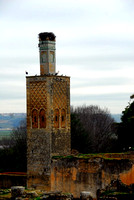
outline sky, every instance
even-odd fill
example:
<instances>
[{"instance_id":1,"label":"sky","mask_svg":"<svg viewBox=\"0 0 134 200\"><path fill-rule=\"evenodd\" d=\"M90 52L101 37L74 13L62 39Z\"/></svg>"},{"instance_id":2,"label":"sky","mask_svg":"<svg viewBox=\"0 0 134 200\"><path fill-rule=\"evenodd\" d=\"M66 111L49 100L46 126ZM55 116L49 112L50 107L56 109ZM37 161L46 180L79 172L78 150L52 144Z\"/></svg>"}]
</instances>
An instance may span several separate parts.
<instances>
[{"instance_id":1,"label":"sky","mask_svg":"<svg viewBox=\"0 0 134 200\"><path fill-rule=\"evenodd\" d=\"M128 104L130 95L134 94L134 5L134 0L48 0L0 0L0 113L15 113L26 112L26 88L25 71L28 71L29 75L40 74L39 54L38 43L38 34L41 32L53 32L56 36L56 70L61 74L66 75L71 77L71 105L75 106L90 105L98 105L103 109L107 108L112 114L121 113Z\"/></svg>"}]
</instances>

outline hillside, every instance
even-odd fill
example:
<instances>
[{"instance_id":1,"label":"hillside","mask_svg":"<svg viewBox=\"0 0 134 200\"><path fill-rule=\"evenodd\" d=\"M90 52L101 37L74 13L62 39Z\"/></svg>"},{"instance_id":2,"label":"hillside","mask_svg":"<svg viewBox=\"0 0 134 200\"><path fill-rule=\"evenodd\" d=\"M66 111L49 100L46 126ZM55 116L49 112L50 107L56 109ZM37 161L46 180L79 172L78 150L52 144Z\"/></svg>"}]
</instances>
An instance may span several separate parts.
<instances>
[{"instance_id":1,"label":"hillside","mask_svg":"<svg viewBox=\"0 0 134 200\"><path fill-rule=\"evenodd\" d=\"M116 122L120 123L121 121L120 117L121 119L121 114L112 114L112 116Z\"/></svg>"},{"instance_id":2,"label":"hillside","mask_svg":"<svg viewBox=\"0 0 134 200\"><path fill-rule=\"evenodd\" d=\"M6 137L10 136L11 132L12 129L18 127L21 121L22 120L26 118L26 114L24 113L1 113L0 116L0 139L4 138L2 137Z\"/></svg>"},{"instance_id":3,"label":"hillside","mask_svg":"<svg viewBox=\"0 0 134 200\"><path fill-rule=\"evenodd\" d=\"M21 121L26 118L26 113L1 113L0 116L0 139L4 137L6 137L10 136L11 131L12 129L17 127L19 126ZM115 120L115 121L119 123L120 121L120 116L122 115L118 114L113 114L112 116Z\"/></svg>"},{"instance_id":4,"label":"hillside","mask_svg":"<svg viewBox=\"0 0 134 200\"><path fill-rule=\"evenodd\" d=\"M1 113L0 116L0 130L9 130L18 126L19 126L21 120L22 120L26 118L26 113ZM118 114L113 114L112 116L115 120L116 122L120 122L120 116L122 115Z\"/></svg>"},{"instance_id":5,"label":"hillside","mask_svg":"<svg viewBox=\"0 0 134 200\"><path fill-rule=\"evenodd\" d=\"M1 112L0 117L0 130L5 129L11 129L16 127L19 126L21 120L25 119L26 115L25 113L6 113L2 114Z\"/></svg>"}]
</instances>

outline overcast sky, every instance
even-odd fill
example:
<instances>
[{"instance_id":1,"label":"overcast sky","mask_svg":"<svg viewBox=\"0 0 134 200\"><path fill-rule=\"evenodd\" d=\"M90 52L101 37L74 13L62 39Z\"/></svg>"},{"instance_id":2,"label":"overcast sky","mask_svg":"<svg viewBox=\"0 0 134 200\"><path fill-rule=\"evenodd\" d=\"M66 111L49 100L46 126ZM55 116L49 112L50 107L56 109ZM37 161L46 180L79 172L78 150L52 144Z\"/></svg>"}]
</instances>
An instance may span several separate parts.
<instances>
[{"instance_id":1,"label":"overcast sky","mask_svg":"<svg viewBox=\"0 0 134 200\"><path fill-rule=\"evenodd\" d=\"M102 108L108 108L111 113L121 113L127 105L129 100L130 95L134 93L134 0L21 0L0 0L0 98L0 112L26 112L26 90L25 69L31 75L40 74L38 39L39 32L53 32L56 36L56 70L61 72L59 74L67 75L71 77L71 105L98 105Z\"/></svg>"}]
</instances>

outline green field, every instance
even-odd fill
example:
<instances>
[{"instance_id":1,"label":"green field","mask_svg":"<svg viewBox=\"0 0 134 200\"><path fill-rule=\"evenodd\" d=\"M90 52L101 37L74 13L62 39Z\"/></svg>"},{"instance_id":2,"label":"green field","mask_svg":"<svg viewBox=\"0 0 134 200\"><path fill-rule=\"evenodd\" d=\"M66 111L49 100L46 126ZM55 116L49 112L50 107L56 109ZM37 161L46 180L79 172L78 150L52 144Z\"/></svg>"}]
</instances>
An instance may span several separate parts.
<instances>
[{"instance_id":1,"label":"green field","mask_svg":"<svg viewBox=\"0 0 134 200\"><path fill-rule=\"evenodd\" d=\"M0 130L0 139L4 137L9 137L11 134L11 130Z\"/></svg>"}]
</instances>

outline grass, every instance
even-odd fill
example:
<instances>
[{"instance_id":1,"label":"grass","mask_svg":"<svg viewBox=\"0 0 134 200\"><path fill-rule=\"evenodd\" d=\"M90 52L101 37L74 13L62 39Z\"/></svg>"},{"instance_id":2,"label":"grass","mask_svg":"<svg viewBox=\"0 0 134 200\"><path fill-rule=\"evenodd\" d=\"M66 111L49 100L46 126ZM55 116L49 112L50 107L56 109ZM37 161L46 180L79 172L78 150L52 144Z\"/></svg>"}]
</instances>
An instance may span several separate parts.
<instances>
[{"instance_id":1,"label":"grass","mask_svg":"<svg viewBox=\"0 0 134 200\"><path fill-rule=\"evenodd\" d=\"M4 137L9 137L11 134L11 130L0 130L0 139Z\"/></svg>"},{"instance_id":2,"label":"grass","mask_svg":"<svg viewBox=\"0 0 134 200\"><path fill-rule=\"evenodd\" d=\"M129 194L131 193L120 191L112 191L108 190L110 191L106 191L101 194L101 196L115 195L123 195L121 194L125 195L123 194Z\"/></svg>"},{"instance_id":3,"label":"grass","mask_svg":"<svg viewBox=\"0 0 134 200\"><path fill-rule=\"evenodd\" d=\"M112 191L114 192L110 191L104 191L106 192L102 193L100 197L101 197L100 200L101 198L104 199L106 197L117 197L117 199L123 199L121 200L127 199L125 200L129 199L127 200L133 200L134 198L134 193L129 192L117 191Z\"/></svg>"},{"instance_id":4,"label":"grass","mask_svg":"<svg viewBox=\"0 0 134 200\"><path fill-rule=\"evenodd\" d=\"M126 157L131 153L129 152L124 152L122 153L97 153L85 154L71 155L57 156L53 156L52 159L76 159L74 158L79 159L85 159L98 158L102 158L106 160L115 160L130 159Z\"/></svg>"}]
</instances>

